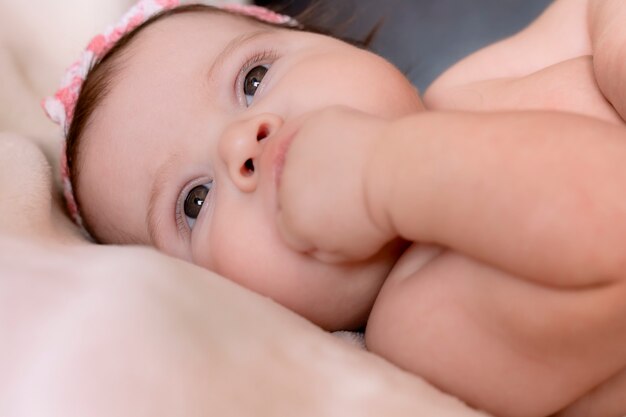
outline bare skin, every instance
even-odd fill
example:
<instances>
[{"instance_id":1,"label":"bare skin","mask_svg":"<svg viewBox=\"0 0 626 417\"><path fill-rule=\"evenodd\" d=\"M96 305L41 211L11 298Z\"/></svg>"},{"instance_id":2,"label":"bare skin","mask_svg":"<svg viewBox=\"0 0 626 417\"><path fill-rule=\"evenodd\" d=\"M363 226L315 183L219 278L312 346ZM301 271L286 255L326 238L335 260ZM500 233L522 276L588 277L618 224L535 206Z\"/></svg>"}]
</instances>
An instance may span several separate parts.
<instances>
[{"instance_id":1,"label":"bare skin","mask_svg":"<svg viewBox=\"0 0 626 417\"><path fill-rule=\"evenodd\" d=\"M469 57L442 76L424 96L427 107L439 109L494 111L534 110L538 112L499 114L426 113L399 121L363 120L364 115L340 109L316 116L294 141L288 155L280 197L282 212L278 221L287 242L323 260L337 262L365 258L395 235L417 243L400 258L384 285L368 322L367 347L475 405L502 416L589 415L621 417L626 411L625 307L624 247L626 209L621 197L625 181L626 137L622 116L623 44L625 39L618 21L626 9L620 2L557 1L539 20L522 33ZM345 140L351 122L358 126L368 122L370 135L356 134L351 141L321 140L339 134ZM326 166L313 180L308 177L306 191L299 185L316 166ZM540 109L571 112L579 115L544 112ZM512 377L502 378L504 369ZM327 155L339 155L334 162Z\"/></svg>"},{"instance_id":2,"label":"bare skin","mask_svg":"<svg viewBox=\"0 0 626 417\"><path fill-rule=\"evenodd\" d=\"M440 78L425 95L425 100L429 106L440 106L444 108L471 108L488 109L495 100L507 97L522 97L521 101L505 102L503 108L512 109L516 106L534 108L542 105L577 112L620 124L626 114L624 108L626 93L623 83L626 68L619 62L624 62L622 45L626 36L622 23L626 13L621 1L590 0L586 1L557 1L540 19L527 29L514 37L486 49L459 63ZM624 401L626 389L626 371L623 371L592 390L559 415L568 416L597 415L602 416L621 416L626 408ZM495 66L492 62L507 62L508 66ZM566 69L566 77L559 77L560 68ZM535 94L527 94L529 86ZM555 85L558 89L555 101ZM543 65L547 69L539 70ZM484 81L491 78L495 81Z\"/></svg>"}]
</instances>

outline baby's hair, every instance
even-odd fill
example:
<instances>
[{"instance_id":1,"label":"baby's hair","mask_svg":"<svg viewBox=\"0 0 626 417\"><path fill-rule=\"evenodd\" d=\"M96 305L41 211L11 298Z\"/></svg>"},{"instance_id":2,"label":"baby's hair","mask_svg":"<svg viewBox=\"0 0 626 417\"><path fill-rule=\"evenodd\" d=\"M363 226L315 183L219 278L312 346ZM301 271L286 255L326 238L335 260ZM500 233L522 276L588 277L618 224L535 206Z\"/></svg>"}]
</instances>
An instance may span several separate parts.
<instances>
[{"instance_id":1,"label":"baby's hair","mask_svg":"<svg viewBox=\"0 0 626 417\"><path fill-rule=\"evenodd\" d=\"M80 199L77 187L79 172L78 162L82 138L96 110L109 93L113 78L119 69L119 61L130 47L135 39L148 27L157 22L173 16L194 13L209 13L233 15L231 11L225 10L205 4L188 4L159 12L121 37L108 52L95 62L89 70L83 84L75 106L73 116L67 132L66 153L69 178L74 188L76 203L80 212ZM327 31L316 28L306 22L314 20L314 15L310 9L306 11L297 17L299 25L294 27L288 24L269 23L247 15L237 15L244 19L250 19L261 24L285 28L287 30L295 30L330 35ZM83 216L83 226L94 240L101 241L89 223L89 218ZM362 42L344 38L343 40L356 46L363 48L367 47L372 37L372 33Z\"/></svg>"}]
</instances>

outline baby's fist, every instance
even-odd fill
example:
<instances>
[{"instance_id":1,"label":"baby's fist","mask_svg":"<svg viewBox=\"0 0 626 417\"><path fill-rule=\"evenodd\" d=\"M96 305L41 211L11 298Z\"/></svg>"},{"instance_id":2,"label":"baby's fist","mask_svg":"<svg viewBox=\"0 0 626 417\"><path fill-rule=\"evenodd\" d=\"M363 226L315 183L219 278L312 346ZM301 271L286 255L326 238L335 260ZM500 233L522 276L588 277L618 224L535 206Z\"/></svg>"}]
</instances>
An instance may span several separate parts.
<instances>
[{"instance_id":1,"label":"baby's fist","mask_svg":"<svg viewBox=\"0 0 626 417\"><path fill-rule=\"evenodd\" d=\"M307 115L289 147L278 190L278 228L284 240L297 251L308 253L325 262L343 262L364 260L378 253L393 237L376 224L371 215L372 208L367 193L366 177L378 143L384 140L384 133L388 124L386 120L344 107L333 107Z\"/></svg>"}]
</instances>

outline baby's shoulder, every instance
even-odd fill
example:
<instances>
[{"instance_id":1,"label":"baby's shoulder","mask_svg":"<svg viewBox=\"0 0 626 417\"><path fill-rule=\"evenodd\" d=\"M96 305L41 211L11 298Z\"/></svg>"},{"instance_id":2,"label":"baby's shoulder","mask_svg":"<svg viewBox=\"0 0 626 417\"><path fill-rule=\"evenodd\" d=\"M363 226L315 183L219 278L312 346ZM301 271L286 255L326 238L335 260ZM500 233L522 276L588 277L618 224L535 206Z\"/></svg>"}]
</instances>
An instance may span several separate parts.
<instances>
[{"instance_id":1,"label":"baby's shoulder","mask_svg":"<svg viewBox=\"0 0 626 417\"><path fill-rule=\"evenodd\" d=\"M434 110L492 111L549 110L573 112L615 122L622 121L599 89L594 68L594 54L589 33L587 0L579 1L560 0L555 2L535 21L524 30L509 38L487 47L462 60L444 73L425 93L424 100L427 107Z\"/></svg>"}]
</instances>

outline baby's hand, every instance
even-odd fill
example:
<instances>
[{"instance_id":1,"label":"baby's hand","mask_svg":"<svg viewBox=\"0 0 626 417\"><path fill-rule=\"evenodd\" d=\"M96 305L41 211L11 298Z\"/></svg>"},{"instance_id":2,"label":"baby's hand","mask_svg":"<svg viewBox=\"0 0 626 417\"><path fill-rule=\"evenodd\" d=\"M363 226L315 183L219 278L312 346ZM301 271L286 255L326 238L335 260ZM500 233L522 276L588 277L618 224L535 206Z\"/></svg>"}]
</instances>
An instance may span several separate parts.
<instances>
[{"instance_id":1,"label":"baby's hand","mask_svg":"<svg viewBox=\"0 0 626 417\"><path fill-rule=\"evenodd\" d=\"M340 262L364 260L378 253L394 236L384 230L373 220L367 190L367 172L377 145L382 140L389 121L344 107L333 107L307 116L289 148L281 178L278 193L278 227L283 238L291 247L300 252L307 253L325 262Z\"/></svg>"}]
</instances>

